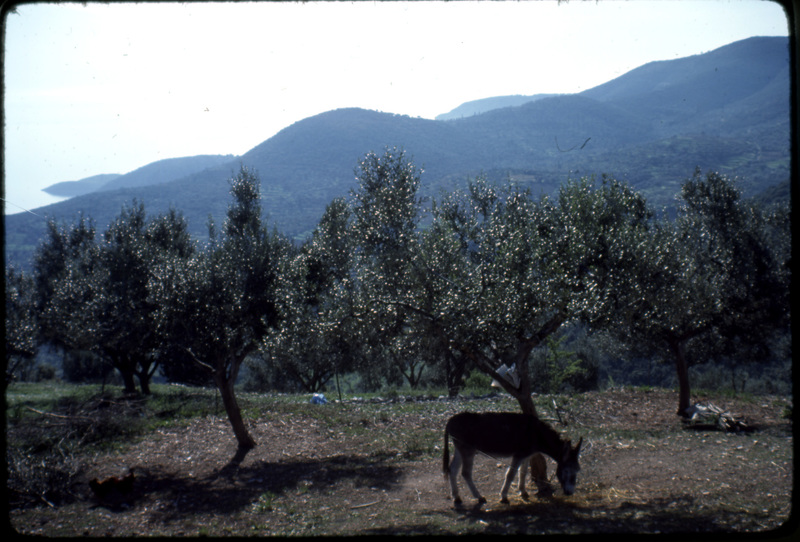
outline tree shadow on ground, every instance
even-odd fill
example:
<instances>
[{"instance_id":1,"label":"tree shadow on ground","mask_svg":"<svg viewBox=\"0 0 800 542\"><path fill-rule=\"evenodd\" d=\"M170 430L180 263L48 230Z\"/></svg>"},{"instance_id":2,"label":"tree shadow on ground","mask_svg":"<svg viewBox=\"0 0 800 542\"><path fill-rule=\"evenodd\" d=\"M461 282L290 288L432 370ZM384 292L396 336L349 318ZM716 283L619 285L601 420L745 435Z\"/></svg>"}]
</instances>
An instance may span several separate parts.
<instances>
[{"instance_id":1,"label":"tree shadow on ground","mask_svg":"<svg viewBox=\"0 0 800 542\"><path fill-rule=\"evenodd\" d=\"M278 462L258 461L246 467L235 467L230 463L223 468L201 478L189 478L159 469L145 471L138 480L136 494L156 494L161 505L160 520L166 522L185 519L186 514L223 513L235 513L249 506L265 493L280 495L299 486L301 482L312 491L325 489L336 483L348 481L356 487L372 487L389 490L401 482L402 470L398 467L386 464L379 458L348 455L342 455L317 460L301 459Z\"/></svg>"}]
</instances>

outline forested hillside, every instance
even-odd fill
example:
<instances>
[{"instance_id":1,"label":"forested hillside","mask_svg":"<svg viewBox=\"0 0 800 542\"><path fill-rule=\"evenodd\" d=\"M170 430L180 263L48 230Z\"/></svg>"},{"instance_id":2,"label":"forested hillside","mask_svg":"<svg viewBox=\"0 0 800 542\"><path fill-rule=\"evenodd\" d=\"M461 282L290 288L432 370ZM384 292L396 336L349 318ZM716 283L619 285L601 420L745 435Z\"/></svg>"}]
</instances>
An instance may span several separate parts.
<instances>
[{"instance_id":1,"label":"forested hillside","mask_svg":"<svg viewBox=\"0 0 800 542\"><path fill-rule=\"evenodd\" d=\"M672 205L680 184L694 173L695 167L736 177L745 196L754 195L788 182L790 174L790 93L787 38L751 38L702 55L648 64L581 94L549 97L464 118L443 122L357 109L334 110L297 122L240 156L168 182L153 171L150 186L145 175L123 188L91 193L39 209L6 217L6 259L25 266L44 231L46 215L71 221L80 211L92 216L102 228L133 198L145 203L148 212L157 213L174 206L186 215L192 235L203 239L209 214L219 221L224 216L228 177L242 165L259 172L267 221L289 236L301 240L309 234L332 198L347 195L354 182L353 168L364 153L394 146L404 149L423 169L421 193L430 196L458 187L480 174L524 184L537 194L551 194L568 179L606 173L626 181L641 191L656 208ZM125 180L126 174L107 186L117 186Z\"/></svg>"}]
</instances>

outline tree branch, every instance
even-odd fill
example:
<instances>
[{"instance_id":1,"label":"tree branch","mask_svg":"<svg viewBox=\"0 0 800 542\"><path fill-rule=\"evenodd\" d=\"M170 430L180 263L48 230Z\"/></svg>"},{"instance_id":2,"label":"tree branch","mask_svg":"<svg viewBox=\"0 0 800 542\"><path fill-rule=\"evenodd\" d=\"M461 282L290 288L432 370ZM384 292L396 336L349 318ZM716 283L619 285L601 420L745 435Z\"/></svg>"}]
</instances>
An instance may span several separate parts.
<instances>
[{"instance_id":1,"label":"tree branch","mask_svg":"<svg viewBox=\"0 0 800 542\"><path fill-rule=\"evenodd\" d=\"M565 314L560 310L534 334L527 337L521 335L517 338L527 347L529 347L529 351L541 344L546 338L557 330L566 319Z\"/></svg>"},{"instance_id":2,"label":"tree branch","mask_svg":"<svg viewBox=\"0 0 800 542\"><path fill-rule=\"evenodd\" d=\"M211 372L212 374L216 372L215 368L199 359L192 351L191 349L183 346L182 347L192 358L195 362L205 369Z\"/></svg>"}]
</instances>

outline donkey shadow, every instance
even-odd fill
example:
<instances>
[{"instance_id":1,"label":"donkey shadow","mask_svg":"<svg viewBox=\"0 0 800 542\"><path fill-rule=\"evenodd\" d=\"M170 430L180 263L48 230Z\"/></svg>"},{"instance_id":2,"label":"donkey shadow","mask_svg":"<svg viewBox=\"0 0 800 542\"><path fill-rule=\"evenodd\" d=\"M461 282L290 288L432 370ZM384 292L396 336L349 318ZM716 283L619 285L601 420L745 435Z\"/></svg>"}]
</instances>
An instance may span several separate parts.
<instances>
[{"instance_id":1,"label":"donkey shadow","mask_svg":"<svg viewBox=\"0 0 800 542\"><path fill-rule=\"evenodd\" d=\"M545 534L590 533L643 534L661 530L667 532L700 532L706 530L718 520L718 512L712 509L699 511L691 494L658 497L642 502L602 503L588 503L561 496L537 497L526 501L514 500L508 505L493 500L488 503L458 507L440 511L440 515L446 517L455 515L467 523L476 525L483 534L526 534L541 533Z\"/></svg>"}]
</instances>

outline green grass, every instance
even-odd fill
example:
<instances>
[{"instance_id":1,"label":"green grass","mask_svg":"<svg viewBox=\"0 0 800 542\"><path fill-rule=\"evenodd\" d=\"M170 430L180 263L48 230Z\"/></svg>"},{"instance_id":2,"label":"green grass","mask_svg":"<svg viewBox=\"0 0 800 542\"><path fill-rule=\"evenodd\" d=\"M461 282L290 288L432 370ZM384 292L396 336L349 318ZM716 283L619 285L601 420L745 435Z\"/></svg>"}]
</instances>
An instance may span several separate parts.
<instances>
[{"instance_id":1,"label":"green grass","mask_svg":"<svg viewBox=\"0 0 800 542\"><path fill-rule=\"evenodd\" d=\"M101 391L101 385L81 385L67 384L55 381L46 381L34 383L23 382L13 383L8 387L6 394L6 402L8 410L29 407L41 410L49 410L55 407L59 400L69 398L79 401L88 399Z\"/></svg>"}]
</instances>

